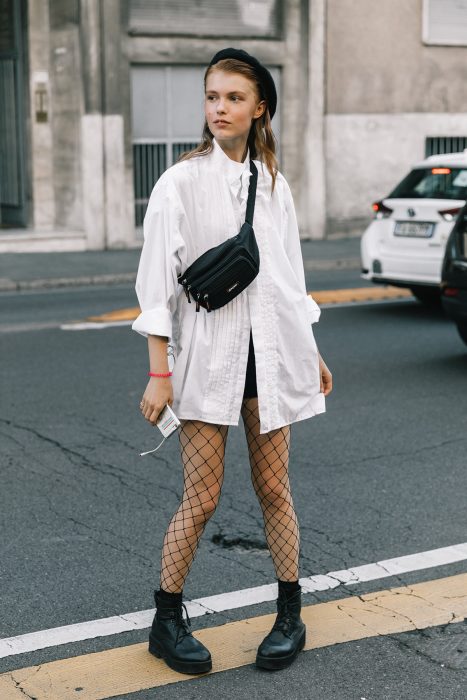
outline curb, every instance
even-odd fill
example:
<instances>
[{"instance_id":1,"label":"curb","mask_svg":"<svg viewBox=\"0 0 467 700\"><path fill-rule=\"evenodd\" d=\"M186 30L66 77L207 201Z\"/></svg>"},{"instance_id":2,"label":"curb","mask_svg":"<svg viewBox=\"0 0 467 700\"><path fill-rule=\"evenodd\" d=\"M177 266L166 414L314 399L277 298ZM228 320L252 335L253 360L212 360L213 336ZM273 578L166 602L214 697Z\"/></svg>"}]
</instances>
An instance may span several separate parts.
<instances>
[{"instance_id":1,"label":"curb","mask_svg":"<svg viewBox=\"0 0 467 700\"><path fill-rule=\"evenodd\" d=\"M5 291L20 291L40 289L48 289L85 286L112 285L135 283L137 274L133 273L126 273L101 275L61 278L51 278L19 281L15 281L5 278L0 278L0 292Z\"/></svg>"},{"instance_id":2,"label":"curb","mask_svg":"<svg viewBox=\"0 0 467 700\"><path fill-rule=\"evenodd\" d=\"M15 281L8 278L0 278L0 292L7 292L74 287L91 286L106 286L124 284L135 284L136 278L136 272L131 272L127 273L123 273L73 277L51 278ZM304 267L305 271L355 270L360 270L361 264L359 258L347 258L349 259L327 260L304 260Z\"/></svg>"}]
</instances>

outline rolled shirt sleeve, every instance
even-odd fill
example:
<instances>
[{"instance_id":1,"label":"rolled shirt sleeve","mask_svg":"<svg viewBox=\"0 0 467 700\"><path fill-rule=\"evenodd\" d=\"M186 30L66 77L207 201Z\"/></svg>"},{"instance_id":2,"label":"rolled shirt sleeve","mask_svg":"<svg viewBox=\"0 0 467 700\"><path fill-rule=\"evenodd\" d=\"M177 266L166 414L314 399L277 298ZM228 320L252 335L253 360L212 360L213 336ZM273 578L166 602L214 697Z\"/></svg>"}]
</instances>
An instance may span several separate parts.
<instances>
[{"instance_id":1,"label":"rolled shirt sleeve","mask_svg":"<svg viewBox=\"0 0 467 700\"><path fill-rule=\"evenodd\" d=\"M172 337L172 318L177 306L177 298L181 288L177 278L181 273L185 260L186 247L182 233L187 224L186 215L170 172L166 171L158 180L151 194L143 224L144 240L137 275L135 288L141 312L132 325L132 329L144 336L152 335L165 336L171 341Z\"/></svg>"},{"instance_id":2,"label":"rolled shirt sleeve","mask_svg":"<svg viewBox=\"0 0 467 700\"><path fill-rule=\"evenodd\" d=\"M284 178L285 195L286 227L285 242L286 252L296 276L306 298L309 320L311 324L319 321L321 311L318 305L309 293L307 294L303 260L301 249L299 232L294 203L289 185Z\"/></svg>"}]
</instances>

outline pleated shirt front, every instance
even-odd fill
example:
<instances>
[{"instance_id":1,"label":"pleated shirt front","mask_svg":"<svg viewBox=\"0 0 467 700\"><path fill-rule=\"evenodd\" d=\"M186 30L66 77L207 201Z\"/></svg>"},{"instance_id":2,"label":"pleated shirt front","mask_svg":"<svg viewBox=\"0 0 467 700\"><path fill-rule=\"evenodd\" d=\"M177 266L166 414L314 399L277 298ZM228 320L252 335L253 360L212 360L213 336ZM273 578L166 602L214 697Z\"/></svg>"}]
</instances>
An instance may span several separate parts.
<instances>
[{"instance_id":1,"label":"pleated shirt front","mask_svg":"<svg viewBox=\"0 0 467 700\"><path fill-rule=\"evenodd\" d=\"M196 258L206 251L238 233L245 218L250 173L248 156L243 163L230 160L214 138L213 150L208 154L177 163L166 170L153 187L143 224L144 240L136 282L136 290L141 312L131 327L140 334L167 336L174 361L170 364L174 397L173 410L180 419L194 419L217 424L238 425L243 394L251 328L255 353L260 427L261 434L326 411L325 400L320 390L318 352L312 329L320 314L319 307L306 292L304 270L295 210L289 186L280 172L277 177L274 191L271 196L271 177L263 163L254 160L259 172L253 225L260 255L260 270L253 282L225 306L210 312L202 307L196 312L194 302L190 303L177 279Z\"/></svg>"}]
</instances>

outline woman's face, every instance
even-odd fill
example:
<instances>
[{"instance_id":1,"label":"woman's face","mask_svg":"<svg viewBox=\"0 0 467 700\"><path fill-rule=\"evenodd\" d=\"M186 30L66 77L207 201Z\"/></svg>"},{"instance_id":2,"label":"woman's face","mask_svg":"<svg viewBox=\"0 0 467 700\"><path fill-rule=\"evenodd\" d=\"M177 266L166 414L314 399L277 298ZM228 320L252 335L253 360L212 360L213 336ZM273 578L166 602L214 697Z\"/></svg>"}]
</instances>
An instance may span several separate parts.
<instances>
[{"instance_id":1,"label":"woman's face","mask_svg":"<svg viewBox=\"0 0 467 700\"><path fill-rule=\"evenodd\" d=\"M259 101L255 86L249 79L238 73L232 73L214 69L209 72L206 83L205 98L205 114L208 126L217 141L225 141L241 139L246 140L251 127L252 121L262 115L265 109L265 101Z\"/></svg>"}]
</instances>

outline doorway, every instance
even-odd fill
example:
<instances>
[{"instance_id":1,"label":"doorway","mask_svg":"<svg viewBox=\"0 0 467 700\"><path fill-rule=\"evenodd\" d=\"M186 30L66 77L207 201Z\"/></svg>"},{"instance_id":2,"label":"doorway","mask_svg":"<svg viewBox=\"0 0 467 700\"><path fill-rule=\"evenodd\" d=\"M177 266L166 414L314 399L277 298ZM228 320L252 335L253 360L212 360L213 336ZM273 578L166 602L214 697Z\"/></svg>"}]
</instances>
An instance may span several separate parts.
<instances>
[{"instance_id":1,"label":"doorway","mask_svg":"<svg viewBox=\"0 0 467 700\"><path fill-rule=\"evenodd\" d=\"M0 0L0 228L25 227L28 222L26 194L25 141L25 120L24 99L27 86L25 82L24 71L25 66L23 32L26 25L24 2L12 0Z\"/></svg>"}]
</instances>

